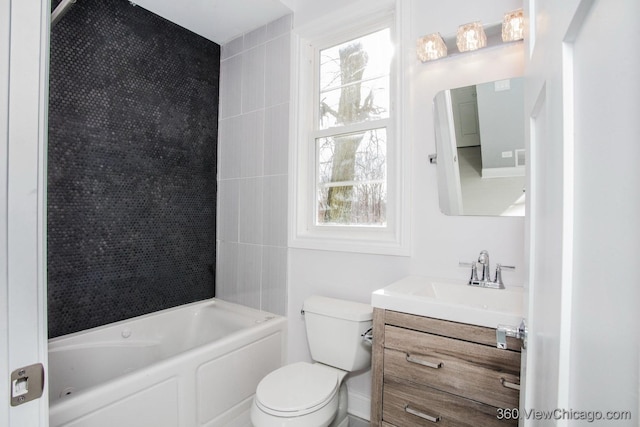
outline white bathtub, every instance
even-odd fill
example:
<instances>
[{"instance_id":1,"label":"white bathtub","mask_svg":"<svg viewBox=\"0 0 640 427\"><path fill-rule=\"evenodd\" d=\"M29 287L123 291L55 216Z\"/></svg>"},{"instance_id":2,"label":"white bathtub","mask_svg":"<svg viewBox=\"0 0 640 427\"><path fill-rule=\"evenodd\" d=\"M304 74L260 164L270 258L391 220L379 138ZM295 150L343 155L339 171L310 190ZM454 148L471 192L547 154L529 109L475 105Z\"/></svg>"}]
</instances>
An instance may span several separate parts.
<instances>
[{"instance_id":1,"label":"white bathtub","mask_svg":"<svg viewBox=\"0 0 640 427\"><path fill-rule=\"evenodd\" d=\"M264 376L284 363L286 334L286 318L218 300L211 299L60 337L49 340L50 427L187 427L250 426L249 411L257 384Z\"/></svg>"}]
</instances>

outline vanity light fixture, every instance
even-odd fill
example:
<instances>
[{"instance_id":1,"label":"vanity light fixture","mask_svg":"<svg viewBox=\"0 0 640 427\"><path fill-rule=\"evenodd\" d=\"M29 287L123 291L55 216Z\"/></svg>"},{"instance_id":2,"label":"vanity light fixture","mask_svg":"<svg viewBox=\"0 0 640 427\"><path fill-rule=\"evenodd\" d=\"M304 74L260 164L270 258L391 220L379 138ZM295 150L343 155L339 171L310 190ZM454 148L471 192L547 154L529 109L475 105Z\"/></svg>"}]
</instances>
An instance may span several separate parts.
<instances>
[{"instance_id":1,"label":"vanity light fixture","mask_svg":"<svg viewBox=\"0 0 640 427\"><path fill-rule=\"evenodd\" d=\"M487 43L487 37L480 21L470 23L459 26L456 39L456 44L460 52L464 52L473 51L485 47Z\"/></svg>"},{"instance_id":2,"label":"vanity light fixture","mask_svg":"<svg viewBox=\"0 0 640 427\"><path fill-rule=\"evenodd\" d=\"M433 33L422 37L417 40L417 57L423 62L439 59L447 56L447 47L440 33Z\"/></svg>"},{"instance_id":3,"label":"vanity light fixture","mask_svg":"<svg viewBox=\"0 0 640 427\"><path fill-rule=\"evenodd\" d=\"M503 42L509 42L521 40L524 38L524 22L523 9L519 9L504 14L502 26L502 38Z\"/></svg>"},{"instance_id":4,"label":"vanity light fixture","mask_svg":"<svg viewBox=\"0 0 640 427\"><path fill-rule=\"evenodd\" d=\"M457 33L449 36L442 37L440 33L434 33L418 38L417 43L417 56L422 62L435 61L441 59L455 56L462 53L472 52L485 47L494 47L508 43L521 42L524 38L524 21L523 8L504 13L503 21L483 26L480 20L459 26Z\"/></svg>"}]
</instances>

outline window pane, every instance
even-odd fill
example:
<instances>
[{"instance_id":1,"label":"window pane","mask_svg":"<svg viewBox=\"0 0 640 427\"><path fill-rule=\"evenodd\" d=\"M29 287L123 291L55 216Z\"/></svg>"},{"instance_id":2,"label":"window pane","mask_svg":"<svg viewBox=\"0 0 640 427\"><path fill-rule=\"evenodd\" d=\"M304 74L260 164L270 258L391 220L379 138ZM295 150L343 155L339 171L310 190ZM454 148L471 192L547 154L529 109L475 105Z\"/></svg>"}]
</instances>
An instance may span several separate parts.
<instances>
[{"instance_id":1,"label":"window pane","mask_svg":"<svg viewBox=\"0 0 640 427\"><path fill-rule=\"evenodd\" d=\"M318 209L317 225L353 225L382 226L386 226L386 187L383 183L371 184L324 188L319 188L319 199L324 201L328 200L330 188L336 194L341 195L344 199L357 206L352 210L344 213L348 215L348 222L344 221L333 220L329 218L331 210L337 207L320 203Z\"/></svg>"},{"instance_id":2,"label":"window pane","mask_svg":"<svg viewBox=\"0 0 640 427\"><path fill-rule=\"evenodd\" d=\"M320 51L320 98L318 128L323 129L334 126L356 123L379 118L389 118L389 82L390 62L393 51L390 38L390 29L385 29L375 33Z\"/></svg>"},{"instance_id":3,"label":"window pane","mask_svg":"<svg viewBox=\"0 0 640 427\"><path fill-rule=\"evenodd\" d=\"M349 88L345 87L337 89L333 89L320 94L321 105L320 124L320 128L324 129L356 122L385 118L389 116L388 108L389 104L389 78L386 76L381 78L361 82ZM340 104L345 103L352 106L359 102L367 106L359 109L354 109L353 113L342 115L333 113L341 110Z\"/></svg>"},{"instance_id":4,"label":"window pane","mask_svg":"<svg viewBox=\"0 0 640 427\"><path fill-rule=\"evenodd\" d=\"M346 134L316 139L319 163L317 181L317 224L364 225L386 225L386 158L387 146L386 129L382 128L359 133Z\"/></svg>"}]
</instances>

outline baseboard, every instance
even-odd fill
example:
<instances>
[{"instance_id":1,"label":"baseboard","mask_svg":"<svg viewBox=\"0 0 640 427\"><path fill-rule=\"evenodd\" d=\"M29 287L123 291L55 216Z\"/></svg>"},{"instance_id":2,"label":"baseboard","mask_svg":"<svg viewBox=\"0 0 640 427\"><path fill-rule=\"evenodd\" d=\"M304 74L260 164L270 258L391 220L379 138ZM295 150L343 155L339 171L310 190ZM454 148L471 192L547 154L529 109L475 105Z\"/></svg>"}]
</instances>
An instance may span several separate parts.
<instances>
[{"instance_id":1,"label":"baseboard","mask_svg":"<svg viewBox=\"0 0 640 427\"><path fill-rule=\"evenodd\" d=\"M364 420L351 414L348 414L349 426L350 427L370 427L370 421L368 420Z\"/></svg>"},{"instance_id":2,"label":"baseboard","mask_svg":"<svg viewBox=\"0 0 640 427\"><path fill-rule=\"evenodd\" d=\"M510 177L525 176L525 166L517 166L515 167L486 168L482 168L482 178L499 178Z\"/></svg>"},{"instance_id":3,"label":"baseboard","mask_svg":"<svg viewBox=\"0 0 640 427\"><path fill-rule=\"evenodd\" d=\"M371 404L371 400L370 396L355 392L348 391L348 413L352 415L365 420L370 421Z\"/></svg>"}]
</instances>

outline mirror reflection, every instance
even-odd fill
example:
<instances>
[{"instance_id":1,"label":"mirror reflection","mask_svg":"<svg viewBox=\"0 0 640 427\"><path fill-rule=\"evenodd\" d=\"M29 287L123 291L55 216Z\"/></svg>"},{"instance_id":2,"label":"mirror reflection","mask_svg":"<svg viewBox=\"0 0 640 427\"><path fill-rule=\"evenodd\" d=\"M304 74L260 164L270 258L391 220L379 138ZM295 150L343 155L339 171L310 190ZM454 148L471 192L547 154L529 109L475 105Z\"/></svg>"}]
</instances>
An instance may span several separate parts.
<instances>
[{"instance_id":1,"label":"mirror reflection","mask_svg":"<svg viewBox=\"0 0 640 427\"><path fill-rule=\"evenodd\" d=\"M434 99L439 199L442 212L448 215L525 216L525 160L523 107L524 97L524 85L523 78L508 79L441 91Z\"/></svg>"}]
</instances>

